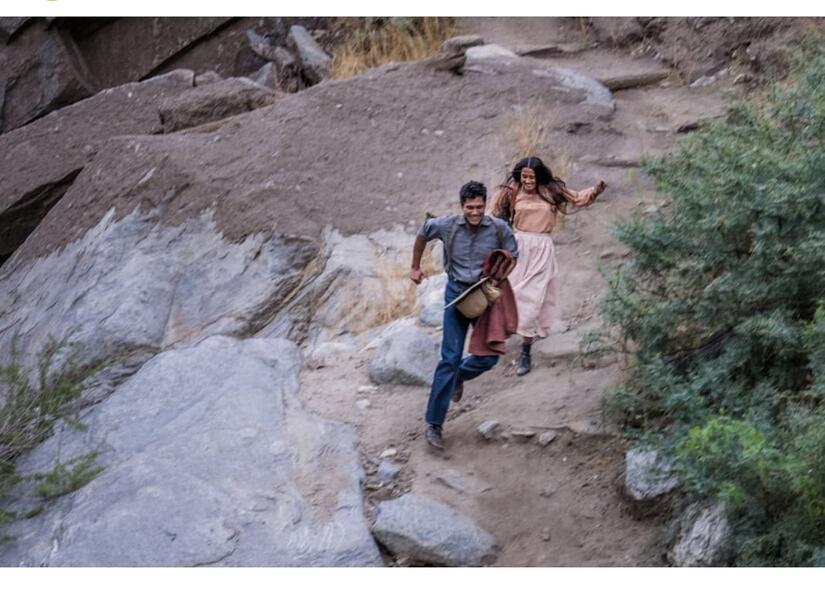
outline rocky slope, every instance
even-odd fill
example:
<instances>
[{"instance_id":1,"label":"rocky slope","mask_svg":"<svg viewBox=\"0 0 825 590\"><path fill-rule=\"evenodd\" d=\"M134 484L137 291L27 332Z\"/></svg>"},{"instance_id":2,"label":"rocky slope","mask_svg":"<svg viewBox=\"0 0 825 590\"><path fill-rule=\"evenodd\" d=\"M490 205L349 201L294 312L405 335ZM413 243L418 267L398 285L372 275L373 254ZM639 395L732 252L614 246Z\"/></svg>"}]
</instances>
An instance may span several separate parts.
<instances>
[{"instance_id":1,"label":"rocky slope","mask_svg":"<svg viewBox=\"0 0 825 590\"><path fill-rule=\"evenodd\" d=\"M71 341L71 359L97 371L83 392L85 432L63 423L53 436L19 463L23 472L36 472L95 449L105 470L83 488L48 502L42 512L6 527L14 539L0 546L0 564L9 565L372 565L381 561L369 527L393 553L386 561L516 565L659 565L662 553L654 522L638 520L620 493L624 471L624 445L601 415L602 392L621 377L619 358L597 365L574 364L580 335L599 323L594 304L604 283L598 268L624 256L608 233L609 225L621 216L658 214L664 202L637 168L640 158L668 150L679 133L723 112L722 80L691 87L655 60L582 45L569 29L549 19L530 40L558 51L525 49L519 21L466 21L465 29L497 42L468 49L461 76L423 63L385 65L348 81L325 81L294 95L184 69L103 91L1 135L0 226L5 261L0 269L0 363L16 360L30 368L50 338ZM495 186L531 137L536 150L578 189L604 178L611 187L592 209L568 219L557 235L562 272L558 332L536 346L536 370L516 382L508 354L498 369L474 382L447 421L447 455L432 456L420 437L427 375L436 360L440 284L435 277L418 291L405 277L413 235L426 213L453 212L460 184L472 178ZM422 510L452 516L468 545L458 549L443 529L420 527ZM388 329L417 365L412 375L386 354ZM5 504L21 514L39 504L31 486L23 485ZM499 424L482 437L476 427L489 419ZM380 506L410 491L418 499ZM430 274L437 274L437 248L427 262Z\"/></svg>"}]
</instances>

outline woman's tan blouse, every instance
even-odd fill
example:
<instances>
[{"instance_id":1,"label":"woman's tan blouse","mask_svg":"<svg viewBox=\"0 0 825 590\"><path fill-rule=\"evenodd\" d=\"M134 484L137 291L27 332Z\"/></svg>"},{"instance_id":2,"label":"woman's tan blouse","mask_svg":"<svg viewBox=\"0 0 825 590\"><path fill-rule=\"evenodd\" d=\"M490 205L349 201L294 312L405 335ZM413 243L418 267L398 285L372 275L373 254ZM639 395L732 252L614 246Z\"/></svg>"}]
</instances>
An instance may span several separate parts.
<instances>
[{"instance_id":1,"label":"woman's tan blouse","mask_svg":"<svg viewBox=\"0 0 825 590\"><path fill-rule=\"evenodd\" d=\"M494 196L491 214L495 216L500 215L504 207L510 191L518 191L515 200L515 210L513 220L513 228L522 231L540 233L551 233L557 224L558 208L543 198L537 193L529 194L519 190L519 186L514 184L508 189L503 189ZM564 187L563 194L568 202L579 207L587 207L598 194L595 186L581 191L577 191Z\"/></svg>"}]
</instances>

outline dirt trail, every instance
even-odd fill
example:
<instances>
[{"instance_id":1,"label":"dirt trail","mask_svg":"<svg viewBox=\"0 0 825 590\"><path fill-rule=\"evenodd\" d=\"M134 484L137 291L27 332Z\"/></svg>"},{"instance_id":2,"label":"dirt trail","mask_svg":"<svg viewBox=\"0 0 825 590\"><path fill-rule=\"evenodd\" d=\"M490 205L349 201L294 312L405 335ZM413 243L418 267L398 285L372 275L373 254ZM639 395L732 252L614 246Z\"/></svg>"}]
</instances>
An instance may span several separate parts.
<instances>
[{"instance_id":1,"label":"dirt trail","mask_svg":"<svg viewBox=\"0 0 825 590\"><path fill-rule=\"evenodd\" d=\"M592 154L572 162L566 175L571 186L582 189L580 178L603 178L611 185L595 207L569 219L555 235L560 265L558 332L534 346L534 370L524 378L515 378L513 363L519 342L509 342L509 352L494 370L467 384L463 402L452 406L444 429L448 447L443 454L430 452L422 436L424 409L428 393L423 387L381 386L375 393L359 393L357 387L370 384L367 376L368 352L352 358L349 365L303 371L301 396L308 410L353 424L360 434L368 476L365 485L369 510L383 499L411 491L442 500L475 519L478 524L493 533L502 549L497 566L532 566L661 565L664 551L656 521L634 521L619 493L623 472L624 449L620 438L601 419L601 401L605 390L621 378L620 363L589 369L574 361L577 341L588 328L598 325L596 302L605 285L597 267L621 259L622 249L609 233L609 226L619 218L653 213L660 203L650 180L631 164L646 154L660 153L672 146L678 128L686 123L721 113L724 104L720 87L691 89L674 78L661 84L615 92L616 112L612 120L583 128L553 131L547 151L557 156L567 151ZM566 19L464 19L464 30L481 34L487 42L510 46L582 42L581 33ZM661 64L647 59L634 59L617 51L591 50L548 58L553 65L573 69L597 78L661 70ZM397 486L379 485L373 471L381 453L389 448L398 452L390 460L403 466ZM497 419L502 437L485 442L476 431L477 425L488 419ZM535 442L539 434L557 428L560 435L544 449ZM511 433L528 430L537 434L527 439ZM369 399L369 407L359 410L356 401Z\"/></svg>"}]
</instances>

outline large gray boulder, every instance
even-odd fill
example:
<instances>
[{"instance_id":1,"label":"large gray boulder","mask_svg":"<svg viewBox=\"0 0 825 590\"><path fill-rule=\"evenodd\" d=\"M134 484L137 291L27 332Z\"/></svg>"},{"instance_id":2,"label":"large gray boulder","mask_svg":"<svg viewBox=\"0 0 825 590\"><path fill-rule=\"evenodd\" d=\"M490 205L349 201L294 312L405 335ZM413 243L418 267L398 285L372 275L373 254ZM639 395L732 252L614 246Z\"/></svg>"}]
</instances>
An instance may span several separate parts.
<instances>
[{"instance_id":1,"label":"large gray boulder","mask_svg":"<svg viewBox=\"0 0 825 590\"><path fill-rule=\"evenodd\" d=\"M288 37L288 42L290 46L297 55L300 61L304 74L311 83L317 83L329 76L332 63L331 57L325 53L312 36L303 26L297 25L293 25L290 29Z\"/></svg>"},{"instance_id":2,"label":"large gray boulder","mask_svg":"<svg viewBox=\"0 0 825 590\"><path fill-rule=\"evenodd\" d=\"M287 337L291 340L304 341L320 332L356 334L366 334L394 319L413 313L415 304L415 286L408 277L409 251L414 238L400 227L396 226L391 231L381 230L366 235L358 234L346 236L328 227L323 233L319 256L312 266L315 272L304 280L302 286L269 325L261 331L261 335Z\"/></svg>"},{"instance_id":3,"label":"large gray boulder","mask_svg":"<svg viewBox=\"0 0 825 590\"><path fill-rule=\"evenodd\" d=\"M217 335L194 346L161 353L143 366L138 373L85 415L86 431L64 428L19 465L23 472L49 470L56 460L98 449L105 470L83 488L53 501L39 516L11 524L2 532L14 538L0 545L0 566L357 566L380 565L381 561L363 514L356 435L350 427L319 419L303 411L296 399L299 356L296 346L279 339L252 339L241 341Z\"/></svg>"},{"instance_id":4,"label":"large gray boulder","mask_svg":"<svg viewBox=\"0 0 825 590\"><path fill-rule=\"evenodd\" d=\"M9 256L22 243L58 200L62 198L82 168L92 160L109 138L120 135L159 133L162 129L157 107L167 98L193 87L194 73L187 70L180 70L156 78L103 91L87 99L53 112L30 124L0 136L0 168L10 173L0 174L0 260Z\"/></svg>"},{"instance_id":5,"label":"large gray boulder","mask_svg":"<svg viewBox=\"0 0 825 590\"><path fill-rule=\"evenodd\" d=\"M610 90L598 81L572 70L551 66L544 60L520 56L496 45L483 45L467 49L464 71L468 72L491 75L515 75L519 72L527 73L547 83L549 91L562 93L560 103L577 104L578 117L562 117L557 123L595 118L608 121L615 111L615 101Z\"/></svg>"},{"instance_id":6,"label":"large gray boulder","mask_svg":"<svg viewBox=\"0 0 825 590\"><path fill-rule=\"evenodd\" d=\"M494 562L498 548L493 537L466 516L446 505L417 495L408 494L397 499L380 503L372 530L376 538L396 556L423 563L452 566L478 566Z\"/></svg>"},{"instance_id":7,"label":"large gray boulder","mask_svg":"<svg viewBox=\"0 0 825 590\"><path fill-rule=\"evenodd\" d=\"M251 111L272 104L278 96L271 89L246 78L230 78L201 86L197 86L164 101L159 110L164 132L169 133Z\"/></svg>"},{"instance_id":8,"label":"large gray boulder","mask_svg":"<svg viewBox=\"0 0 825 590\"><path fill-rule=\"evenodd\" d=\"M661 499L677 488L681 484L678 476L674 474L672 464L661 457L658 452L653 449L640 447L628 450L625 460L625 481L624 490L626 495L633 501L640 504L645 504L655 502Z\"/></svg>"},{"instance_id":9,"label":"large gray boulder","mask_svg":"<svg viewBox=\"0 0 825 590\"><path fill-rule=\"evenodd\" d=\"M375 346L375 352L369 367L369 378L376 383L394 383L406 385L424 385L429 386L432 382L433 373L439 361L439 344L424 330L415 325L415 319L407 318L392 323L380 336Z\"/></svg>"},{"instance_id":10,"label":"large gray boulder","mask_svg":"<svg viewBox=\"0 0 825 590\"><path fill-rule=\"evenodd\" d=\"M673 565L684 567L705 567L726 565L732 555L733 548L732 541L732 531L724 504L720 502L710 504L700 505L693 505L687 510L682 520L682 526L679 538L674 546L668 554L668 558Z\"/></svg>"}]
</instances>

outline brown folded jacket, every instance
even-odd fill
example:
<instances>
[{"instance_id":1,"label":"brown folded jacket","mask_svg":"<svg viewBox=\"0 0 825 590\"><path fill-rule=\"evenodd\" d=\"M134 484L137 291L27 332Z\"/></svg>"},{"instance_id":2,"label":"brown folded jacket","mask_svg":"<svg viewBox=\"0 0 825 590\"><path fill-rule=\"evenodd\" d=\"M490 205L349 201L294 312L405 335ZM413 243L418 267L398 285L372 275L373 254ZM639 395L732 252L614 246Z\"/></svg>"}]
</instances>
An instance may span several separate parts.
<instances>
[{"instance_id":1,"label":"brown folded jacket","mask_svg":"<svg viewBox=\"0 0 825 590\"><path fill-rule=\"evenodd\" d=\"M485 259L482 275L496 281L501 292L501 296L485 310L475 323L470 342L469 353L480 356L502 355L505 351L505 342L508 337L516 332L518 324L518 316L514 292L507 278L517 262L509 251L498 249L492 251Z\"/></svg>"}]
</instances>

